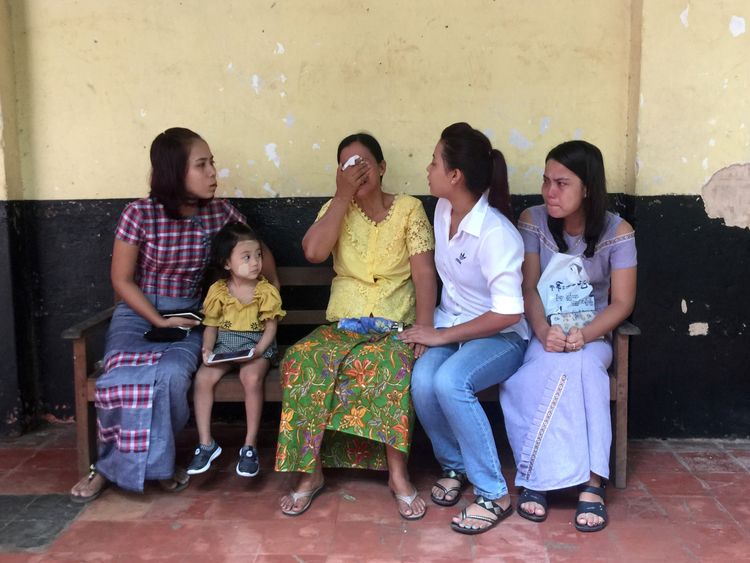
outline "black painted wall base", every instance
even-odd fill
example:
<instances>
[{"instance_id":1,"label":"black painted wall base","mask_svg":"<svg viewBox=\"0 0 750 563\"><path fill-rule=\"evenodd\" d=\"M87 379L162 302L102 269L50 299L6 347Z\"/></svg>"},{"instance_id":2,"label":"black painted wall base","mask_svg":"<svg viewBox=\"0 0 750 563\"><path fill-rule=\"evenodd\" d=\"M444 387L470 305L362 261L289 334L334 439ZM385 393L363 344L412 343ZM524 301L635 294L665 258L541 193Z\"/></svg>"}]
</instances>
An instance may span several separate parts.
<instances>
[{"instance_id":1,"label":"black painted wall base","mask_svg":"<svg viewBox=\"0 0 750 563\"><path fill-rule=\"evenodd\" d=\"M635 437L750 437L750 313L742 282L750 277L750 230L727 227L719 220L707 219L701 199L694 196L633 197L620 194L612 197L615 209L635 226L639 253L638 302L632 319L644 332L632 342L631 367L630 436ZM15 335L16 345L3 338L0 349L5 357L18 357L18 364L0 375L0 432L8 423L4 413L22 400L27 418L47 413L62 418L73 416L71 346L59 336L65 328L112 304L112 291L108 277L114 226L127 200L80 200L70 201L5 202L5 216L0 215L0 272L11 272L10 283L0 275L0 306L15 309L14 330L0 326L1 333ZM299 242L326 198L232 199L265 240L281 266L306 264ZM514 196L515 211L540 201L539 196ZM690 324L706 322L709 328L706 336L690 336ZM5 405L16 380L16 403ZM431 217L435 199L422 198ZM10 253L2 251L7 237ZM9 323L6 315L0 315L0 323Z\"/></svg>"}]
</instances>

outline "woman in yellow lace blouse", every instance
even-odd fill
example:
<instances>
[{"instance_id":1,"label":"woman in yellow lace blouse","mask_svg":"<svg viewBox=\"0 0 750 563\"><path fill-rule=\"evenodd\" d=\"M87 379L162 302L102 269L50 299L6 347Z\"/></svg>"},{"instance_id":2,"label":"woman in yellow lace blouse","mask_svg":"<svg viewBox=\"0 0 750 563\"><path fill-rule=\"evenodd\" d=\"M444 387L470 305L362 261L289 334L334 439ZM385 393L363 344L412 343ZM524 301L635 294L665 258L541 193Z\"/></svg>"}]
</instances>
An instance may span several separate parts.
<instances>
[{"instance_id":1,"label":"woman in yellow lace blouse","mask_svg":"<svg viewBox=\"0 0 750 563\"><path fill-rule=\"evenodd\" d=\"M433 258L434 236L421 202L412 196L385 193L381 183L387 166L379 144L372 136L360 133L346 137L339 145L335 196L322 207L314 224L308 230L302 243L307 260L320 264L332 254L336 274L326 315L331 324L320 327L288 350L281 364L283 400L275 470L301 473L292 491L280 499L282 513L292 516L304 513L324 486L322 466L389 470L389 486L394 495L402 518L421 519L426 507L409 478L406 463L413 421L410 382L413 361L425 348L406 345L385 328L400 323L431 326L437 286Z\"/></svg>"}]
</instances>

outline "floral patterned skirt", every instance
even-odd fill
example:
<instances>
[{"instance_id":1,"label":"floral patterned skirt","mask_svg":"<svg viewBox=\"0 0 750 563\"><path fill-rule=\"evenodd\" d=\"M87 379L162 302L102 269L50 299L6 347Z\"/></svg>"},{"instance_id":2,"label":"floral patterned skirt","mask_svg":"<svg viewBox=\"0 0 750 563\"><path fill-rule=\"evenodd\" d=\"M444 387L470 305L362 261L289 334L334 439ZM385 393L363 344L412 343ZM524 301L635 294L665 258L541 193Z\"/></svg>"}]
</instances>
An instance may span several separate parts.
<instances>
[{"instance_id":1,"label":"floral patterned skirt","mask_svg":"<svg viewBox=\"0 0 750 563\"><path fill-rule=\"evenodd\" d=\"M275 467L277 471L314 472L319 457L325 467L360 468L386 470L385 444L408 454L414 417L410 393L411 372L414 359L412 350L392 334L361 334L339 329L334 325L325 325L316 329L306 338L288 349L281 364L282 408Z\"/></svg>"}]
</instances>

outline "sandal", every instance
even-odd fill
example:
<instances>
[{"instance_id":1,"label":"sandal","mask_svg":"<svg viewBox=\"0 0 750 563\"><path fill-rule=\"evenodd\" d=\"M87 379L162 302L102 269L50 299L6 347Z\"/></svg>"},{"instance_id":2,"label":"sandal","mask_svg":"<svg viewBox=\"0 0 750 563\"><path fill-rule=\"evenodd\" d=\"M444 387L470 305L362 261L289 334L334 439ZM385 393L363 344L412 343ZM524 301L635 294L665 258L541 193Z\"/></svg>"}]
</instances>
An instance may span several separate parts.
<instances>
[{"instance_id":1,"label":"sandal","mask_svg":"<svg viewBox=\"0 0 750 563\"><path fill-rule=\"evenodd\" d=\"M606 507L602 502L584 501L578 501L574 521L575 528L579 531L584 532L594 532L599 531L605 528L608 522L608 515ZM586 524L580 524L578 520L578 516L585 513L590 513L601 517L604 521L595 526L590 526ZM603 481L601 487L596 487L588 485L581 485L578 487L579 493L589 493L597 495L604 499L604 494L605 484Z\"/></svg>"},{"instance_id":2,"label":"sandal","mask_svg":"<svg viewBox=\"0 0 750 563\"><path fill-rule=\"evenodd\" d=\"M547 518L547 506L546 491L537 491L526 488L522 488L518 502L517 511L519 515L528 520L539 523L545 521ZM523 509L521 505L530 502L534 502L541 506L544 510L544 515L538 515L532 512L530 513Z\"/></svg>"},{"instance_id":3,"label":"sandal","mask_svg":"<svg viewBox=\"0 0 750 563\"><path fill-rule=\"evenodd\" d=\"M401 510L401 505L398 505L399 514L403 519L412 521L421 519L425 516L426 512L426 508L419 514L415 514L413 507L412 509L413 502L418 498L418 493L415 488L413 492L410 496L399 495L394 492L393 494L397 501L400 501L407 505L407 506L412 512L411 516L406 514Z\"/></svg>"},{"instance_id":4,"label":"sandal","mask_svg":"<svg viewBox=\"0 0 750 563\"><path fill-rule=\"evenodd\" d=\"M184 469L180 468L175 468L174 474L172 478L158 481L163 491L171 493L177 493L186 489L189 484L190 477Z\"/></svg>"},{"instance_id":5,"label":"sandal","mask_svg":"<svg viewBox=\"0 0 750 563\"><path fill-rule=\"evenodd\" d=\"M447 488L443 485L437 482L433 486L443 490L443 497L440 498L431 493L431 498L432 502L438 505L448 507L453 506L458 503L461 497L463 487L467 481L467 475L464 473L459 473L451 469L452 470L444 470L441 479L451 479L459 482L459 486ZM445 500L445 498L448 494L456 492L456 496L450 500Z\"/></svg>"},{"instance_id":6,"label":"sandal","mask_svg":"<svg viewBox=\"0 0 750 563\"><path fill-rule=\"evenodd\" d=\"M465 508L460 515L461 520L472 519L491 523L483 528L474 528L462 526L454 522L451 523L451 528L456 532L469 535L481 534L491 529L513 513L513 508L512 503L505 509L492 500L486 499L481 495L476 497L473 503L494 514L495 518L479 515L469 515Z\"/></svg>"},{"instance_id":7,"label":"sandal","mask_svg":"<svg viewBox=\"0 0 750 563\"><path fill-rule=\"evenodd\" d=\"M299 516L309 509L314 499L324 488L324 483L322 483L316 488L309 491L300 492L290 491L290 496L292 499L294 505L299 499L307 498L307 502L298 511L281 509L281 512L288 516Z\"/></svg>"},{"instance_id":8,"label":"sandal","mask_svg":"<svg viewBox=\"0 0 750 563\"><path fill-rule=\"evenodd\" d=\"M98 473L94 465L92 464L89 469L90 469L88 476L86 478L86 484L90 483L98 474L103 480L102 486L90 495L76 495L71 491L69 496L71 501L78 504L86 504L91 502L98 498L107 487L109 485L109 481L102 475ZM83 479L73 487L75 488L83 481Z\"/></svg>"}]
</instances>

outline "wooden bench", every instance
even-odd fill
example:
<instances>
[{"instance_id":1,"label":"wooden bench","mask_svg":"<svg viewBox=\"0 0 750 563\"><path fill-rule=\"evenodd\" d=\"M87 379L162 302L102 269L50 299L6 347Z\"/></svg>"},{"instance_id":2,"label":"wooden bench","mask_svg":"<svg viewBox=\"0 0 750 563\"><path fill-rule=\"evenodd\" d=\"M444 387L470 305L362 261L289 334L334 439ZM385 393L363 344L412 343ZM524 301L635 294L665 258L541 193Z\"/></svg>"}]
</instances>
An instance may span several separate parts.
<instances>
[{"instance_id":1,"label":"wooden bench","mask_svg":"<svg viewBox=\"0 0 750 563\"><path fill-rule=\"evenodd\" d=\"M85 474L96 455L96 416L94 404L96 378L102 373L101 364L92 352L92 342L95 335L101 336L114 311L114 306L95 315L90 318L67 329L62 334L63 339L73 340L73 356L77 443L77 462L79 473ZM324 306L288 309L286 293L302 288L305 293L293 295L292 303L309 302L310 289L317 286L324 291L316 301L326 303L334 271L329 267L279 267L278 272L282 287L282 297L287 314L279 325L277 339L281 356L287 347L318 325L326 323ZM615 332L613 362L610 368L611 398L614 407L613 424L614 484L618 489L626 486L627 446L628 362L630 336L640 334L640 329L625 321ZM235 371L223 377L215 388L215 402L244 403L244 389ZM281 389L278 367L272 367L264 382L265 401L277 402L281 400ZM498 401L497 387L482 392L479 396L482 401Z\"/></svg>"}]
</instances>

